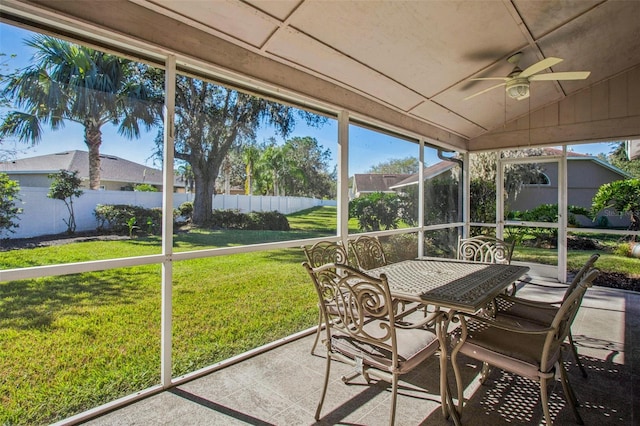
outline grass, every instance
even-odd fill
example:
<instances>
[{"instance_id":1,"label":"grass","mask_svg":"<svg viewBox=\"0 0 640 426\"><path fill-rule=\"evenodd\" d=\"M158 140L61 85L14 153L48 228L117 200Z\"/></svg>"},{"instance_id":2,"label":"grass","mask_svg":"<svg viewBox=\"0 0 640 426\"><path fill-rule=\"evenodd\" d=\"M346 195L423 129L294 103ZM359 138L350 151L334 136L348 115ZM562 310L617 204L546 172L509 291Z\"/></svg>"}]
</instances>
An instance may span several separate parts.
<instances>
[{"instance_id":1,"label":"grass","mask_svg":"<svg viewBox=\"0 0 640 426\"><path fill-rule=\"evenodd\" d=\"M158 264L96 272L0 283L0 424L46 424L158 384L160 380L161 269ZM299 249L283 249L175 262L173 271L173 377L179 376L312 326L317 319L316 296L305 272L300 266L304 256ZM336 207L321 207L289 216L292 232L254 231L214 231L196 230L175 235L175 248L179 251L336 235ZM140 238L131 240L83 242L49 247L0 252L0 268L13 268L102 259L146 255L160 252L159 238ZM638 260L605 254L598 262L600 269L633 272L638 270ZM552 264L556 262L555 250L517 248L517 258ZM569 255L569 266L577 268L592 252L572 251Z\"/></svg>"},{"instance_id":2,"label":"grass","mask_svg":"<svg viewBox=\"0 0 640 426\"><path fill-rule=\"evenodd\" d=\"M90 273L0 283L0 424L47 424L157 384L160 380L160 340L161 270L158 264ZM173 306L173 376L179 376L312 326L317 319L315 294L301 265L304 256L299 249L285 249L176 262L174 266ZM326 207L290 217L291 232L252 231L194 231L175 235L175 247L180 251L335 235L335 208ZM93 241L30 249L0 252L0 265L4 269L112 258L146 255L161 252L158 237L118 241Z\"/></svg>"},{"instance_id":3,"label":"grass","mask_svg":"<svg viewBox=\"0 0 640 426\"><path fill-rule=\"evenodd\" d=\"M615 254L604 250L569 250L567 257L568 270L578 270L587 260L592 254L597 253L601 255L595 266L603 272L613 272L625 274L634 277L640 277L640 260ZM515 247L513 258L514 260L537 263L552 265L557 265L557 249L549 249L526 247Z\"/></svg>"}]
</instances>

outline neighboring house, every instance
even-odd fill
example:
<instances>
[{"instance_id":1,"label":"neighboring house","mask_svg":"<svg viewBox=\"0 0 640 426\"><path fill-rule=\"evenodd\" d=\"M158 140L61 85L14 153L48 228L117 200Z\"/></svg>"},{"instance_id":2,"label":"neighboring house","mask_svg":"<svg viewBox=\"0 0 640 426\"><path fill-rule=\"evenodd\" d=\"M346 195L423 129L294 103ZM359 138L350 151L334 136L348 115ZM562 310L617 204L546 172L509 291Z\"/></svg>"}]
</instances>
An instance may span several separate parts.
<instances>
[{"instance_id":1,"label":"neighboring house","mask_svg":"<svg viewBox=\"0 0 640 426\"><path fill-rule=\"evenodd\" d=\"M423 172L425 181L440 176L455 173L454 167L458 164L452 161L441 161L433 165L426 167ZM395 191L402 192L403 188L417 184L419 177L418 173L413 174L409 176L389 188Z\"/></svg>"},{"instance_id":2,"label":"neighboring house","mask_svg":"<svg viewBox=\"0 0 640 426\"><path fill-rule=\"evenodd\" d=\"M410 174L391 174L385 173L383 174L356 174L355 173L351 190L350 198L357 198L362 195L378 192L382 192L391 193L395 192L391 187L411 176Z\"/></svg>"},{"instance_id":3,"label":"neighboring house","mask_svg":"<svg viewBox=\"0 0 640 426\"><path fill-rule=\"evenodd\" d=\"M77 171L82 181L81 188L88 188L89 178L89 167L88 152L75 150L52 154L0 162L0 172L7 173L10 179L18 181L21 187L50 187L51 181L48 175L62 170ZM163 182L162 170L151 168L116 156L101 154L100 158L101 162L101 174L100 189L118 191L132 191L137 184L150 184L162 192ZM174 192L185 192L185 182L177 176L174 180Z\"/></svg>"},{"instance_id":4,"label":"neighboring house","mask_svg":"<svg viewBox=\"0 0 640 426\"><path fill-rule=\"evenodd\" d=\"M631 178L629 174L594 156L571 152L567 152L568 204L590 209L594 195L603 184L619 180ZM558 163L541 163L543 173L536 183L525 184L523 188L516 198L508 198L506 202L507 209L512 211L517 210L522 211L532 209L542 204L558 204ZM446 173L455 173L456 162L442 161L424 169L424 179L428 180ZM600 216L606 216L610 226L627 226L630 218L612 211L602 212ZM418 184L418 174L414 174L401 181L389 186L388 190L402 191L403 187ZM587 217L577 217L579 223L583 226L592 226L595 224ZM562 155L562 150L545 147L546 155Z\"/></svg>"},{"instance_id":5,"label":"neighboring house","mask_svg":"<svg viewBox=\"0 0 640 426\"><path fill-rule=\"evenodd\" d=\"M572 152L567 152L567 170L568 204L591 209L592 201L600 186L614 181L627 179L631 177L629 174L602 160L593 156ZM526 185L518 195L516 199L508 199L507 202L509 210L529 210L541 204L557 204L558 190L558 163L541 163L544 174L539 182ZM629 218L612 211L602 212L600 216L606 216L610 226L626 226L629 222ZM579 223L583 226L593 226L594 224L591 220L585 217L577 217ZM546 148L547 153L551 155L561 155L562 151L557 149Z\"/></svg>"}]
</instances>

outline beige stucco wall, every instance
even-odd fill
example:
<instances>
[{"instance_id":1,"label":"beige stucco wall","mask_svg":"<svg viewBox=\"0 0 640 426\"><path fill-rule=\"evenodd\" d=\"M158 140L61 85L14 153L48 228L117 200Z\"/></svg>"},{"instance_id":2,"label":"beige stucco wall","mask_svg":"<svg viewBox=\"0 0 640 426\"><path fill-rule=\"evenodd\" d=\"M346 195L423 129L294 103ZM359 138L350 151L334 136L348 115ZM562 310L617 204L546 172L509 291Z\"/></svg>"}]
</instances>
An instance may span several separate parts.
<instances>
[{"instance_id":1,"label":"beige stucco wall","mask_svg":"<svg viewBox=\"0 0 640 426\"><path fill-rule=\"evenodd\" d=\"M618 180L623 179L619 174L593 161L585 160L571 160L567 162L568 188L568 204L583 207L587 209L591 208L592 199L601 185ZM508 198L506 209L511 210L530 210L542 204L558 204L558 167L556 163L543 164L545 174L549 177L550 185L528 185L518 194L517 199ZM606 216L611 226L627 226L630 218L611 209L600 214L599 216ZM590 219L583 217L577 217L579 223L583 226L592 226L595 224Z\"/></svg>"}]
</instances>

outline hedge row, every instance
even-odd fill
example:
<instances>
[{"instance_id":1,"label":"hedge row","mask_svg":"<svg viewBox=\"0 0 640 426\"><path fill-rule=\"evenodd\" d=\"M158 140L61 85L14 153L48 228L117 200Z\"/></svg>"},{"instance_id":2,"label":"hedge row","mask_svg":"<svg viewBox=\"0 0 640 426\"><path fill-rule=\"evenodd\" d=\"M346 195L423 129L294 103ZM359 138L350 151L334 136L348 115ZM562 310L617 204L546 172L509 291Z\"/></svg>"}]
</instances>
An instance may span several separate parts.
<instances>
[{"instance_id":1,"label":"hedge row","mask_svg":"<svg viewBox=\"0 0 640 426\"><path fill-rule=\"evenodd\" d=\"M131 236L136 234L159 235L162 228L162 208L147 208L129 205L99 205L94 209L94 214L98 223L97 230L103 232L107 231L119 234L127 234ZM288 231L290 227L286 216L278 212L260 212L242 213L236 210L214 210L211 219L206 225L214 228L252 230L265 230ZM173 211L174 223L178 224L190 221L193 211L193 203L185 202Z\"/></svg>"}]
</instances>

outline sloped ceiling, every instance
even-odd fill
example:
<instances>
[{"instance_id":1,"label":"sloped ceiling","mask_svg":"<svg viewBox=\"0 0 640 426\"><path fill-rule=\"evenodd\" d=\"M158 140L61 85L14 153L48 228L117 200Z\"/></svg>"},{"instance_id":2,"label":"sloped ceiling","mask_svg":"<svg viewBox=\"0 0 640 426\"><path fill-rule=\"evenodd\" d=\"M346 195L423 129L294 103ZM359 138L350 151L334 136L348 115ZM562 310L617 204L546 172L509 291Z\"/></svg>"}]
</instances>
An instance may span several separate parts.
<instances>
[{"instance_id":1,"label":"sloped ceiling","mask_svg":"<svg viewBox=\"0 0 640 426\"><path fill-rule=\"evenodd\" d=\"M361 113L401 126L424 122L424 135L441 141L446 133L451 143L471 150L523 145L523 126L528 128L527 138L538 144L570 143L591 140L633 139L640 136L640 78L640 1L597 0L535 1L519 0L487 1L356 1L276 0L123 0L109 3L113 12L95 4L89 8L87 1L42 0L33 2L101 26L165 45L173 44L194 45L187 31L175 31L168 35L172 28L189 28L214 37L209 41L198 35L204 49L212 48L211 60L223 66L233 67L272 83L287 86L289 79L280 76L292 70L341 88L343 92L332 92L325 86L306 83L303 89L290 82L292 90L307 90L309 94L340 105L345 93L357 94L367 101L352 102L351 107ZM493 81L469 81L470 77L507 76L513 67L506 59L517 52L522 52L521 69L549 56L563 58L562 62L542 72L591 71L587 80L558 82L544 81L531 82L531 98L519 101L506 97L504 90L499 88L465 101L465 97L497 83ZM206 58L207 52L190 50L192 54ZM221 48L223 42L235 46L236 50ZM177 22L179 26L169 27L166 22ZM266 58L269 62L256 61L255 57ZM580 108L596 112L585 115ZM537 111L540 119L534 120L532 113Z\"/></svg>"}]
</instances>

